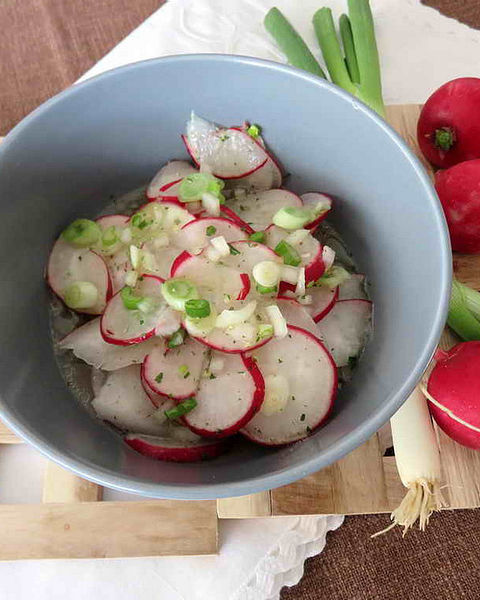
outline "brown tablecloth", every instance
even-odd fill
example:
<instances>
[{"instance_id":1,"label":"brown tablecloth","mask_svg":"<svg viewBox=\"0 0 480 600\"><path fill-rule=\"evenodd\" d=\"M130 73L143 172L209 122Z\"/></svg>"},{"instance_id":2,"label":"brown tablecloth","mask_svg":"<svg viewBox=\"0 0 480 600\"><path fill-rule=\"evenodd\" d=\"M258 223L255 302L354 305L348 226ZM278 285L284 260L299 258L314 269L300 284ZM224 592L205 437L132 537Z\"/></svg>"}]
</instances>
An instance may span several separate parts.
<instances>
[{"instance_id":1,"label":"brown tablecloth","mask_svg":"<svg viewBox=\"0 0 480 600\"><path fill-rule=\"evenodd\" d=\"M399 530L372 541L368 536L386 525L387 516L369 516L349 517L340 529L330 535L325 552L307 562L304 578L298 586L282 593L283 600L480 600L480 510L445 512L434 517L427 533L412 532L402 540ZM41 103L73 82L126 35L162 4L162 0L0 0L0 23L2 27L0 38L0 134L5 134L24 116ZM425 4L439 8L447 14L480 29L480 0L424 0Z\"/></svg>"}]
</instances>

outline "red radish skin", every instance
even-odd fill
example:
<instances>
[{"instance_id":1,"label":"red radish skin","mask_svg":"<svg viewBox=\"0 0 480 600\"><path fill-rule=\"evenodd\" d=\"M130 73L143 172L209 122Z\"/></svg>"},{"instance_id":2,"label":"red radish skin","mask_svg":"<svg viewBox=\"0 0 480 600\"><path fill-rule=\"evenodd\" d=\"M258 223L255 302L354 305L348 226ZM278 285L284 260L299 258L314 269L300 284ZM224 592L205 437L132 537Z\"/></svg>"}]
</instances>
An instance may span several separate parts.
<instances>
[{"instance_id":1,"label":"red radish skin","mask_svg":"<svg viewBox=\"0 0 480 600\"><path fill-rule=\"evenodd\" d=\"M480 341L471 341L458 344L446 352L438 352L435 357L437 362L429 377L427 391L434 400L458 418L480 430ZM480 432L474 430L459 422L430 400L429 405L430 411L439 427L451 438L464 446L478 450L480 449Z\"/></svg>"},{"instance_id":2,"label":"red radish skin","mask_svg":"<svg viewBox=\"0 0 480 600\"><path fill-rule=\"evenodd\" d=\"M237 213L236 213L231 209L224 205L220 205L220 211L224 217L230 220L236 224L246 233L250 235L254 233L254 229L247 223L240 218Z\"/></svg>"},{"instance_id":3,"label":"red radish skin","mask_svg":"<svg viewBox=\"0 0 480 600\"><path fill-rule=\"evenodd\" d=\"M208 246L211 238L214 237L223 236L227 242L246 240L248 236L242 227L238 224L227 218L221 217L200 217L184 225L177 234L175 240L176 245L186 250L189 250L195 253ZM216 232L211 236L206 235L208 227L213 227Z\"/></svg>"},{"instance_id":4,"label":"red radish skin","mask_svg":"<svg viewBox=\"0 0 480 600\"><path fill-rule=\"evenodd\" d=\"M165 402L169 400L168 396L165 396L154 391L150 386L148 382L145 377L144 363L141 366L140 378L143 389L155 408L160 408Z\"/></svg>"},{"instance_id":5,"label":"red radish skin","mask_svg":"<svg viewBox=\"0 0 480 600\"><path fill-rule=\"evenodd\" d=\"M330 201L331 207L333 206L333 198L329 195L322 192L306 192L300 196L304 205L305 206L314 208L321 201L326 200ZM331 212L331 208L330 209L321 214L313 221L305 225L305 228L311 230L312 232L316 230L319 225Z\"/></svg>"},{"instance_id":6,"label":"red radish skin","mask_svg":"<svg viewBox=\"0 0 480 600\"><path fill-rule=\"evenodd\" d=\"M158 194L155 198L152 198L152 200L156 200L155 199L168 201L177 202L183 207L185 207L183 203L179 201L178 194L178 184L180 184L183 179L178 179L167 184L161 187Z\"/></svg>"},{"instance_id":7,"label":"red radish skin","mask_svg":"<svg viewBox=\"0 0 480 600\"><path fill-rule=\"evenodd\" d=\"M466 77L447 82L432 94L424 105L419 118L417 129L417 137L420 148L426 158L434 165L441 168L447 168L467 160L480 158L480 78ZM438 142L438 136L437 132L446 137L446 144L443 149Z\"/></svg>"},{"instance_id":8,"label":"red radish skin","mask_svg":"<svg viewBox=\"0 0 480 600\"><path fill-rule=\"evenodd\" d=\"M165 164L155 175L152 179L146 191L146 197L151 200L156 199L163 188L177 182L186 176L197 171L189 162L182 160L173 160Z\"/></svg>"},{"instance_id":9,"label":"red radish skin","mask_svg":"<svg viewBox=\"0 0 480 600\"><path fill-rule=\"evenodd\" d=\"M197 442L183 442L161 437L137 434L128 434L124 439L129 446L138 452L153 459L174 462L195 462L215 458L225 452L228 447L226 440L206 440L199 437Z\"/></svg>"},{"instance_id":10,"label":"red radish skin","mask_svg":"<svg viewBox=\"0 0 480 600\"><path fill-rule=\"evenodd\" d=\"M245 347L240 347L233 345L228 337L223 330L216 328L204 338L192 336L198 342L214 350L227 354L241 354L245 352L250 352L263 346L272 340L272 337L265 338L251 346Z\"/></svg>"},{"instance_id":11,"label":"red radish skin","mask_svg":"<svg viewBox=\"0 0 480 600\"><path fill-rule=\"evenodd\" d=\"M437 172L435 176L435 187L444 211L449 229L453 251L469 254L480 254L480 159L463 162L444 171Z\"/></svg>"},{"instance_id":12,"label":"red radish skin","mask_svg":"<svg viewBox=\"0 0 480 600\"><path fill-rule=\"evenodd\" d=\"M183 420L190 430L203 437L222 438L233 435L248 423L261 408L264 398L265 386L262 374L255 362L250 356L240 355L239 357L230 357L231 367L224 373L218 373L215 380L207 379L201 380L197 396L197 403L205 402L210 404L209 410L199 419L198 414L198 407L186 415ZM230 378L239 376L244 377L249 377L252 390L248 393L253 392L250 398L236 398L239 392ZM230 413L228 420L231 421L231 414L241 399L244 404L243 409L234 422L229 424L225 424L225 411ZM222 387L222 398L216 398L212 391L216 389L218 394L218 387ZM238 361L238 372L235 376L233 374ZM219 399L222 406L217 405ZM230 361L226 357L224 361Z\"/></svg>"}]
</instances>

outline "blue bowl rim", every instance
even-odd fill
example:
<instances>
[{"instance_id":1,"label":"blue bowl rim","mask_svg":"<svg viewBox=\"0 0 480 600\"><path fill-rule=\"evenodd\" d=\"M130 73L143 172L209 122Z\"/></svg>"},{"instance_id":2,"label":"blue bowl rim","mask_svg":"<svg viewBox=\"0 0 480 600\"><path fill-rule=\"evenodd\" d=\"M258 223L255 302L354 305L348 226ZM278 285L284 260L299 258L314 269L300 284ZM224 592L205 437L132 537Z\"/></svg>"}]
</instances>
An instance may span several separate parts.
<instances>
[{"instance_id":1,"label":"blue bowl rim","mask_svg":"<svg viewBox=\"0 0 480 600\"><path fill-rule=\"evenodd\" d=\"M110 70L73 85L40 105L9 132L0 146L0 158L8 149L9 144L39 115L78 90L94 86L99 79L103 80L153 64L195 62L226 63L248 65L284 73L289 76L305 80L338 96L374 121L405 155L423 186L433 212L434 224L438 228L442 242L442 269L437 275L441 280L441 291L436 315L431 332L412 372L401 387L385 399L382 408L353 430L339 442L318 456L314 456L300 465L283 469L279 472L228 484L204 484L180 485L142 482L131 476L113 475L108 471L72 456L57 451L50 442L43 441L28 425L19 423L13 413L4 406L0 406L1 417L9 428L48 458L65 468L100 485L121 491L154 498L189 500L206 500L250 494L286 485L322 469L338 460L365 442L388 421L414 389L431 359L442 332L447 317L452 275L451 251L448 230L441 206L432 184L421 163L404 141L387 123L361 101L330 82L294 67L266 60L246 56L222 54L186 54L162 57L136 62Z\"/></svg>"}]
</instances>

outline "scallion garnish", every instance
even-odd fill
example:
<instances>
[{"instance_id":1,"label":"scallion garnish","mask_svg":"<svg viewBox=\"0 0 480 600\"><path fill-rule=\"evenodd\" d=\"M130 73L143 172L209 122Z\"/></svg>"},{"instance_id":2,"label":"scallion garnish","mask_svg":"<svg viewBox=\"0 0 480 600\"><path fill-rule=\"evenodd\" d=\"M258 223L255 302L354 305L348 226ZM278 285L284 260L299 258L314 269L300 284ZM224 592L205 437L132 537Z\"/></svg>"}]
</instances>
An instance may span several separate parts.
<instances>
[{"instance_id":1,"label":"scallion garnish","mask_svg":"<svg viewBox=\"0 0 480 600\"><path fill-rule=\"evenodd\" d=\"M261 294L265 294L276 293L279 287L275 286L270 286L272 287L266 286L262 286L261 284L257 283L256 284L256 290Z\"/></svg>"},{"instance_id":2,"label":"scallion garnish","mask_svg":"<svg viewBox=\"0 0 480 600\"><path fill-rule=\"evenodd\" d=\"M189 280L185 278L173 278L166 281L162 284L162 294L167 303L176 310L181 311L185 311L185 303L190 300L198 298L198 292L196 286Z\"/></svg>"},{"instance_id":3,"label":"scallion garnish","mask_svg":"<svg viewBox=\"0 0 480 600\"><path fill-rule=\"evenodd\" d=\"M181 376L185 379L189 377L190 374L189 369L187 365L183 364L178 367L178 371Z\"/></svg>"},{"instance_id":4,"label":"scallion garnish","mask_svg":"<svg viewBox=\"0 0 480 600\"><path fill-rule=\"evenodd\" d=\"M256 231L258 232L255 232L249 236L249 240L255 242L260 243L264 243L266 237L264 232L260 231Z\"/></svg>"},{"instance_id":5,"label":"scallion garnish","mask_svg":"<svg viewBox=\"0 0 480 600\"><path fill-rule=\"evenodd\" d=\"M179 189L179 197L184 202L190 202L202 200L202 196L207 193L209 193L220 199L224 197L221 192L225 185L223 181L207 173L194 173L187 176L181 181Z\"/></svg>"},{"instance_id":6,"label":"scallion garnish","mask_svg":"<svg viewBox=\"0 0 480 600\"><path fill-rule=\"evenodd\" d=\"M161 383L161 382L163 378L163 372L161 372L156 375L155 380L157 383Z\"/></svg>"},{"instance_id":7,"label":"scallion garnish","mask_svg":"<svg viewBox=\"0 0 480 600\"><path fill-rule=\"evenodd\" d=\"M239 255L240 253L240 251L235 248L232 244L228 244L231 256L232 255Z\"/></svg>"},{"instance_id":8,"label":"scallion garnish","mask_svg":"<svg viewBox=\"0 0 480 600\"><path fill-rule=\"evenodd\" d=\"M301 259L300 255L296 249L290 244L284 240L281 240L274 249L275 253L283 258L284 264L295 267L301 265Z\"/></svg>"},{"instance_id":9,"label":"scallion garnish","mask_svg":"<svg viewBox=\"0 0 480 600\"><path fill-rule=\"evenodd\" d=\"M62 236L64 240L73 245L79 247L90 247L95 245L101 237L101 229L97 223L88 219L77 219L70 224L62 233Z\"/></svg>"},{"instance_id":10,"label":"scallion garnish","mask_svg":"<svg viewBox=\"0 0 480 600\"><path fill-rule=\"evenodd\" d=\"M210 303L204 299L191 299L185 302L185 311L188 317L193 318L200 318L200 319L208 317L210 315L211 311Z\"/></svg>"},{"instance_id":11,"label":"scallion garnish","mask_svg":"<svg viewBox=\"0 0 480 600\"><path fill-rule=\"evenodd\" d=\"M188 413L194 409L197 405L196 399L192 397L183 401L173 408L165 411L165 415L168 419L173 420L177 419Z\"/></svg>"},{"instance_id":12,"label":"scallion garnish","mask_svg":"<svg viewBox=\"0 0 480 600\"><path fill-rule=\"evenodd\" d=\"M177 347L183 344L185 339L186 333L184 329L183 328L179 328L169 339L167 343L168 348L172 349Z\"/></svg>"},{"instance_id":13,"label":"scallion garnish","mask_svg":"<svg viewBox=\"0 0 480 600\"><path fill-rule=\"evenodd\" d=\"M216 227L211 225L206 228L206 235L209 237L213 236L216 232Z\"/></svg>"},{"instance_id":14,"label":"scallion garnish","mask_svg":"<svg viewBox=\"0 0 480 600\"><path fill-rule=\"evenodd\" d=\"M93 283L85 281L78 281L71 284L65 289L64 296L64 300L66 305L73 309L85 309L93 307L96 303L98 299L98 292L97 288Z\"/></svg>"},{"instance_id":15,"label":"scallion garnish","mask_svg":"<svg viewBox=\"0 0 480 600\"><path fill-rule=\"evenodd\" d=\"M282 207L273 217L273 223L279 227L288 230L302 229L305 225L313 220L314 216L309 208L302 207Z\"/></svg>"},{"instance_id":16,"label":"scallion garnish","mask_svg":"<svg viewBox=\"0 0 480 600\"><path fill-rule=\"evenodd\" d=\"M252 138L256 139L260 136L261 132L261 128L259 125L255 124L251 124L248 128L247 130L248 136L249 134Z\"/></svg>"},{"instance_id":17,"label":"scallion garnish","mask_svg":"<svg viewBox=\"0 0 480 600\"><path fill-rule=\"evenodd\" d=\"M116 244L119 240L119 236L116 227L112 225L106 229L103 233L102 238L102 242L103 246L108 248Z\"/></svg>"},{"instance_id":18,"label":"scallion garnish","mask_svg":"<svg viewBox=\"0 0 480 600\"><path fill-rule=\"evenodd\" d=\"M135 295L133 288L129 286L125 286L120 292L121 298L126 309L131 310L135 310L139 309L139 305L147 299L144 297Z\"/></svg>"}]
</instances>

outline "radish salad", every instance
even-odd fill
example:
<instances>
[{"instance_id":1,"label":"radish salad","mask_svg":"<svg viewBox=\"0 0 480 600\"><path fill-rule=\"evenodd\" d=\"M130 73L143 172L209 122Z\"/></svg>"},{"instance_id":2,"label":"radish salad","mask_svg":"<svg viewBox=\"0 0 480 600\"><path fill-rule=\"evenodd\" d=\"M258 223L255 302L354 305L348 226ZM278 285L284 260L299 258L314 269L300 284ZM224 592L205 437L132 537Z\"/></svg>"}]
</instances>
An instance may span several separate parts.
<instances>
[{"instance_id":1,"label":"radish salad","mask_svg":"<svg viewBox=\"0 0 480 600\"><path fill-rule=\"evenodd\" d=\"M65 228L53 246L47 265L47 280L52 292L52 327L59 363L66 380L89 410L117 429L132 448L155 459L190 461L216 457L227 449L230 438L238 434L263 446L280 446L304 439L325 422L333 406L338 386L348 379L371 330L372 306L365 293L365 277L358 273L338 234L324 220L332 209L332 199L324 193L310 192L300 196L282 187L285 172L264 143L259 126L246 123L239 127L221 127L192 114L182 137L191 160L171 160L159 170L146 189L129 195L96 219L79 218Z\"/></svg>"}]
</instances>

